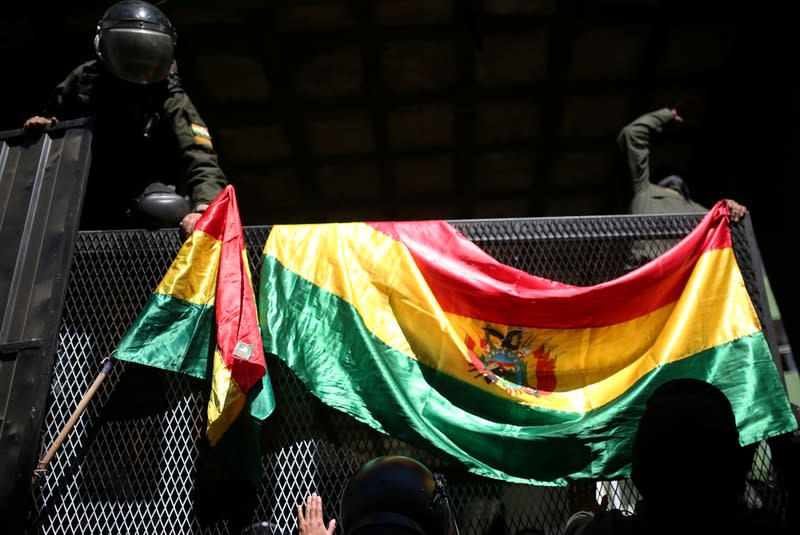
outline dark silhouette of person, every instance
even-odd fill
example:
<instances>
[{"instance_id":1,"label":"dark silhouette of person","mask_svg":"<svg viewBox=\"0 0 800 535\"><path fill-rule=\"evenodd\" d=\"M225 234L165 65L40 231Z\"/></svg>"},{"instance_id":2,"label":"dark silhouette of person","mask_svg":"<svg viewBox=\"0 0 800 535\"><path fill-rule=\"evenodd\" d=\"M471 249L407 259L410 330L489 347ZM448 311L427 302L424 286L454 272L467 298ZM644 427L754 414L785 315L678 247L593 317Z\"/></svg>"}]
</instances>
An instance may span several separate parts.
<instances>
[{"instance_id":1,"label":"dark silhouette of person","mask_svg":"<svg viewBox=\"0 0 800 535\"><path fill-rule=\"evenodd\" d=\"M743 501L746 478L752 461L752 450L741 446L733 410L728 399L721 390L707 382L689 378L670 380L658 387L647 402L637 429L632 448L632 480L641 496L633 515L612 509L577 513L570 518L565 529L565 535L587 535L601 533L630 534L661 534L672 533L703 534L712 533L749 534L757 533L772 534L781 533L777 519L748 510Z\"/></svg>"},{"instance_id":2,"label":"dark silhouette of person","mask_svg":"<svg viewBox=\"0 0 800 535\"><path fill-rule=\"evenodd\" d=\"M347 535L458 535L458 528L447 493L444 477L431 471L419 461L406 456L388 455L373 459L359 468L349 481L340 499L340 521L343 532ZM313 492L306 500L305 509L302 505L297 508L299 535L332 535L336 527L336 520L330 520L326 525L323 519L321 498Z\"/></svg>"}]
</instances>

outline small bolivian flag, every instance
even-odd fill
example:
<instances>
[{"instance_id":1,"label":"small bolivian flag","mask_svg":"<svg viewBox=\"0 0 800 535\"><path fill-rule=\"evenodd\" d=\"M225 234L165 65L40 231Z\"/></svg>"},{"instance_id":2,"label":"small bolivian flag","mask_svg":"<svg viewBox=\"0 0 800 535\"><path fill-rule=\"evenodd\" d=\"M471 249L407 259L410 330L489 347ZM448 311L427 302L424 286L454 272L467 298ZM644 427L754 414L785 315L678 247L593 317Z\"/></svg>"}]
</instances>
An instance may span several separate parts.
<instances>
[{"instance_id":1,"label":"small bolivian flag","mask_svg":"<svg viewBox=\"0 0 800 535\"><path fill-rule=\"evenodd\" d=\"M118 359L181 373L207 380L211 383L206 433L210 443L216 445L226 431L243 412L260 422L274 410L274 399L266 368L249 265L233 186L228 185L206 209L142 311L118 344L114 357Z\"/></svg>"},{"instance_id":2,"label":"small bolivian flag","mask_svg":"<svg viewBox=\"0 0 800 535\"><path fill-rule=\"evenodd\" d=\"M513 482L559 485L581 478L608 479L629 476L631 441L647 398L661 384L673 378L692 377L713 383L731 399L743 445L792 430L797 426L733 252L726 204L718 203L686 238L656 260L618 279L583 288L537 277L498 262L444 221L387 222L274 226L264 248L259 297L259 314L267 352L279 355L319 399L384 433L458 461L477 474Z\"/></svg>"},{"instance_id":3,"label":"small bolivian flag","mask_svg":"<svg viewBox=\"0 0 800 535\"><path fill-rule=\"evenodd\" d=\"M193 134L195 143L209 147L212 147L212 142L210 134L208 130L205 126L195 123L191 123L191 129Z\"/></svg>"}]
</instances>

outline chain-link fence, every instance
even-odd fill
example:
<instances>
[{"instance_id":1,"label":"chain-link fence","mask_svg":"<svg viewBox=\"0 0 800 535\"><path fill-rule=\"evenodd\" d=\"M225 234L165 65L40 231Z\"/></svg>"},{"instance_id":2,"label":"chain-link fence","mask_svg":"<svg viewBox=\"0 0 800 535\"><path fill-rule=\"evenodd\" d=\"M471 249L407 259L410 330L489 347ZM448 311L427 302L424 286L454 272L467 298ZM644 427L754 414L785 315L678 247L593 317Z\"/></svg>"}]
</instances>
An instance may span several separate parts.
<instances>
[{"instance_id":1,"label":"chain-link fence","mask_svg":"<svg viewBox=\"0 0 800 535\"><path fill-rule=\"evenodd\" d=\"M269 370L278 406L263 426L265 478L253 495L227 483L210 469L203 439L208 385L185 376L118 362L56 455L42 481L33 490L32 507L28 514L28 532L45 534L190 533L226 534L253 533L296 534L295 508L313 490L324 498L326 518L337 517L336 502L351 474L366 460L388 453L411 455L445 476L462 534L559 534L569 514L568 488L510 484L477 476L376 431L320 403L279 359L270 359ZM103 362L144 305L181 247L177 231L80 232L72 269L40 448L42 453L51 444L98 373ZM452 224L499 261L543 277L578 285L590 285L612 279L666 250L694 228L700 216L611 216L572 218L456 221ZM784 501L771 466L768 449L761 445L756 456L747 498L752 505L781 513ZM752 230L740 224L733 227L736 252L762 318L765 310L752 260ZM611 506L632 510L638 497L630 480L591 482L598 496L608 494ZM270 228L249 226L245 231L254 277L258 278L262 249Z\"/></svg>"}]
</instances>

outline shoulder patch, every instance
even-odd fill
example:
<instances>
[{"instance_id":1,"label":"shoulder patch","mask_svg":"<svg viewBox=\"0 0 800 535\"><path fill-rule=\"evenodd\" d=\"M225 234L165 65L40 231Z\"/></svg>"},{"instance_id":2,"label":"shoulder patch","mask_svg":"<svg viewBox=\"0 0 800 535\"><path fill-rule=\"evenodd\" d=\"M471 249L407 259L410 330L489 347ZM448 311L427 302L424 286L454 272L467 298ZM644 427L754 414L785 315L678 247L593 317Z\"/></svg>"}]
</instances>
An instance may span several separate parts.
<instances>
[{"instance_id":1,"label":"shoulder patch","mask_svg":"<svg viewBox=\"0 0 800 535\"><path fill-rule=\"evenodd\" d=\"M194 138L195 143L206 146L210 147L212 146L211 137L209 133L207 128L199 124L191 123L191 128Z\"/></svg>"},{"instance_id":2,"label":"shoulder patch","mask_svg":"<svg viewBox=\"0 0 800 535\"><path fill-rule=\"evenodd\" d=\"M193 123L192 122L191 127L192 131L195 136L200 136L205 137L211 139L210 135L207 128L199 124Z\"/></svg>"}]
</instances>

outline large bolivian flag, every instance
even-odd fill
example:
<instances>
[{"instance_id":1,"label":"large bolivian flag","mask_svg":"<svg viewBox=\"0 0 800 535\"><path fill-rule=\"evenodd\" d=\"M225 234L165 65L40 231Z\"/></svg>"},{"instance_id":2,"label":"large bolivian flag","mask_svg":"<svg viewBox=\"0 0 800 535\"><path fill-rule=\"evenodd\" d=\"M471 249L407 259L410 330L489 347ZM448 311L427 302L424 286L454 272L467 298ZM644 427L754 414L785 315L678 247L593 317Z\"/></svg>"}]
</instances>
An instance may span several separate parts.
<instances>
[{"instance_id":1,"label":"large bolivian flag","mask_svg":"<svg viewBox=\"0 0 800 535\"><path fill-rule=\"evenodd\" d=\"M208 405L206 434L212 446L216 446L225 432L236 420L246 405L251 416L260 421L267 417L274 409L274 399L266 368L254 294L235 194L232 186L227 186L211 204L198 221L192 234L185 242L164 277L135 321L119 343L113 357L118 359L181 373L210 381L211 389Z\"/></svg>"},{"instance_id":2,"label":"large bolivian flag","mask_svg":"<svg viewBox=\"0 0 800 535\"><path fill-rule=\"evenodd\" d=\"M671 378L694 377L712 382L727 394L734 408L743 445L793 429L796 425L732 249L727 207L721 202L672 251L620 278L590 287L578 287L540 278L499 263L444 221L364 223L274 226L264 249L258 308L266 350L281 357L321 401L399 439L459 461L474 473L515 482L559 485L578 478L615 478L629 475L630 446L644 402L656 387Z\"/></svg>"}]
</instances>

